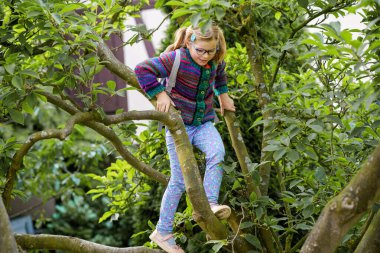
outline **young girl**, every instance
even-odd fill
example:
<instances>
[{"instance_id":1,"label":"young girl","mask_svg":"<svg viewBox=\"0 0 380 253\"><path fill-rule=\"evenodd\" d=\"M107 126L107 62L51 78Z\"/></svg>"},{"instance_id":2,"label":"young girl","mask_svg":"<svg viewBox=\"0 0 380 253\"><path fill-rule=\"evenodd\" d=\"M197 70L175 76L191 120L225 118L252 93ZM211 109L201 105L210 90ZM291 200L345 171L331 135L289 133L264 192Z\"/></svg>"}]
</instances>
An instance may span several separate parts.
<instances>
[{"instance_id":1,"label":"young girl","mask_svg":"<svg viewBox=\"0 0 380 253\"><path fill-rule=\"evenodd\" d=\"M172 104L180 111L191 143L206 154L206 167L204 179L204 187L211 209L219 219L227 219L231 212L229 206L217 204L223 172L220 164L224 159L225 151L221 137L212 122L215 116L213 108L213 94L218 95L222 115L225 110L235 111L233 100L228 95L227 82L224 58L226 51L226 44L222 30L214 24L205 34L198 28L188 27L177 29L175 37L175 42L167 48L166 52L159 57L149 59L137 65L135 71L140 85L149 98L157 97L157 104L156 109L163 112L167 112ZM162 200L160 211L160 217L155 231L150 235L150 239L158 244L161 248L170 253L178 253L185 252L175 243L172 233L174 217L181 196L185 190L184 180L175 149L174 141L169 131L166 131L166 142L170 160L171 172L170 180ZM180 49L180 65L177 75L175 85L169 94L165 91L165 87L156 79L169 77L175 57L175 49Z\"/></svg>"}]
</instances>

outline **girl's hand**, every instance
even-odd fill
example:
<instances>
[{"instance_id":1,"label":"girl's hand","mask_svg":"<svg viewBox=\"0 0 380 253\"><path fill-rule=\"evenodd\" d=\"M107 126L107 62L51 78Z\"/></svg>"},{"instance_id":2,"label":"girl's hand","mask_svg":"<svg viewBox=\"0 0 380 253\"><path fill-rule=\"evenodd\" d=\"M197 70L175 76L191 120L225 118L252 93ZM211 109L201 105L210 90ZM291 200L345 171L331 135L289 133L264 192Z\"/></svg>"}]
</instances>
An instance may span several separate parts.
<instances>
[{"instance_id":1,"label":"girl's hand","mask_svg":"<svg viewBox=\"0 0 380 253\"><path fill-rule=\"evenodd\" d=\"M236 108L235 110L234 102L228 95L227 93L224 93L219 96L218 97L218 98L220 105L221 114L224 115L224 110L226 110L230 111L235 112Z\"/></svg>"},{"instance_id":2,"label":"girl's hand","mask_svg":"<svg viewBox=\"0 0 380 253\"><path fill-rule=\"evenodd\" d=\"M175 105L173 101L171 99L164 90L156 95L157 99L156 110L159 111L164 112L168 112L171 105L175 107Z\"/></svg>"}]
</instances>

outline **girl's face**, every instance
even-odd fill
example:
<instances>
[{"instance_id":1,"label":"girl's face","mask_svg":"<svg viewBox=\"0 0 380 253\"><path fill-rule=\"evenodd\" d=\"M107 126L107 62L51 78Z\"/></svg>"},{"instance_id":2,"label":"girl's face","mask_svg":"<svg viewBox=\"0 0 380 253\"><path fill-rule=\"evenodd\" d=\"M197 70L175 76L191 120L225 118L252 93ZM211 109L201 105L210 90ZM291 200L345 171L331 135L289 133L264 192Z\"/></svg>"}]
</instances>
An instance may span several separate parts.
<instances>
[{"instance_id":1,"label":"girl's face","mask_svg":"<svg viewBox=\"0 0 380 253\"><path fill-rule=\"evenodd\" d=\"M188 42L187 45L188 49L189 47L190 54L192 58L197 64L201 66L205 66L209 61L213 59L217 51L217 41L213 39L214 40L207 41L197 40L193 42Z\"/></svg>"}]
</instances>

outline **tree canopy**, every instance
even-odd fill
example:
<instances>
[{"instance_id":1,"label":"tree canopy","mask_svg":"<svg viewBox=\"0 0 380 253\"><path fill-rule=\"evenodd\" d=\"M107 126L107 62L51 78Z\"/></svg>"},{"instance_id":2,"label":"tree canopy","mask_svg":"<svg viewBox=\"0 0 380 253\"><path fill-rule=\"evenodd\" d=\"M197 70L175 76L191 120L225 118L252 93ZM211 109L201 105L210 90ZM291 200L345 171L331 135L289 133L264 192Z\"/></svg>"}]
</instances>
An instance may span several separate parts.
<instances>
[{"instance_id":1,"label":"tree canopy","mask_svg":"<svg viewBox=\"0 0 380 253\"><path fill-rule=\"evenodd\" d=\"M143 210L157 211L161 192L168 179L168 161L162 132L157 132L153 123L140 134L136 133L136 121L144 119L163 122L173 134L186 185L186 202L176 217L176 235L189 252L227 251L244 252L376 252L380 217L378 211L380 160L378 144L380 137L379 99L380 63L379 0L297 0L290 1L242 0L219 1L215 0L155 1L155 8L164 9L172 21L166 42L172 39L171 31L177 27L191 24L207 29L215 20L224 30L228 46L226 61L230 92L237 106L237 113L227 112L222 122L215 124L222 134L227 152L224 167L225 175L221 199L233 208L233 213L226 223L218 221L210 210L202 185L202 155L191 147L184 130L184 125L178 113L172 108L168 114L155 111L124 111L117 107L114 114L106 114L97 95L125 96L129 89L141 91L133 71L117 59L106 42L113 36L120 36L126 29L136 33L129 38L124 38L122 46L151 38L156 29L148 29L143 25L125 26L125 20L136 16L150 1L0 0L0 170L0 211L1 245L10 252L18 252L22 249L58 249L74 252L155 252L150 243L145 243L144 247L114 248L60 235L12 235L7 212L12 197L35 195L45 199L54 198L83 200L84 196L90 196L106 211L92 214L101 222L111 221L122 223L127 214L137 223L146 223L144 228L133 224L135 237L146 233L145 229L153 229L152 216ZM96 84L93 77L105 68L125 81L128 87L118 89L114 80ZM361 15L364 29L342 28L339 19L349 14ZM127 212L134 208L140 212L135 217ZM337 21L327 22L328 17L336 17Z\"/></svg>"}]
</instances>

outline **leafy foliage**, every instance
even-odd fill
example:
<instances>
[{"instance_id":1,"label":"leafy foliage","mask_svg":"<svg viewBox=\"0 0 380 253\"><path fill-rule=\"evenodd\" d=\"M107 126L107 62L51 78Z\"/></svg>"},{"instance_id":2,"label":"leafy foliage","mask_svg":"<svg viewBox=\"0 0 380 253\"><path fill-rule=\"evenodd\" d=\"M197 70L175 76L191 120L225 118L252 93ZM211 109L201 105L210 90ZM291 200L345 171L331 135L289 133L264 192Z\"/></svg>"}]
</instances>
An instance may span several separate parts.
<instances>
[{"instance_id":1,"label":"leafy foliage","mask_svg":"<svg viewBox=\"0 0 380 253\"><path fill-rule=\"evenodd\" d=\"M379 141L380 134L379 103L379 1L361 1L319 0L275 1L261 0L201 1L184 1L156 1L156 8L163 7L171 11L173 31L180 25L200 25L206 30L214 19L224 30L229 48L226 60L230 91L236 103L238 119L249 153L250 171L256 185L261 181L257 171L262 165L262 152L270 152L271 178L268 196L248 195L246 184L229 141L226 126L222 123L217 124L225 142L227 152L221 201L230 204L242 219L240 226L244 233L244 237L258 252L265 247L257 228L268 228L277 239L276 246L290 253L298 250L303 239L313 226L319 214L330 198L336 195L360 168L364 160ZM93 82L94 77L103 67L96 53L96 42L128 28L136 33L124 43L132 44L141 39L149 39L152 31L143 26L125 27L122 21L135 15L148 0L135 4L125 4L121 1L67 1L14 0L0 2L0 186L2 190L15 153L32 133L50 128L62 128L69 115L49 105L43 91L56 95L64 102L82 110L103 113L97 101L97 94L123 95L126 89L117 90L113 80L103 84ZM144 244L157 219L163 188L140 174L114 152L106 141L83 127L76 126L74 132L65 141L47 140L37 143L24 158L14 194L25 196L35 194L47 198L54 197L62 199L52 223L48 223L49 231L73 235L116 246ZM166 174L169 166L162 132L157 132L153 124L137 135L135 122L127 122L111 128L138 159ZM221 251L224 245L233 243L233 239L206 243L206 237L192 219L190 201L182 202L175 220L177 238L191 252ZM339 18L359 10L362 14L365 29L342 29L339 22L325 22L327 12ZM268 88L268 104L259 104L258 89L263 84L257 83L252 64L261 58L263 82ZM366 216L346 236L339 250L343 252L352 252L360 237L359 233ZM202 155L196 152L200 168L204 162ZM247 44L248 38L255 38L254 45ZM263 147L261 139L265 136L269 141ZM114 235L107 235L107 228L116 231ZM75 99L69 97L68 90L75 92ZM85 193L95 201L89 205ZM125 232L128 237L135 233L130 239L121 239ZM263 115L271 111L270 119ZM263 132L263 125L270 126Z\"/></svg>"}]
</instances>

